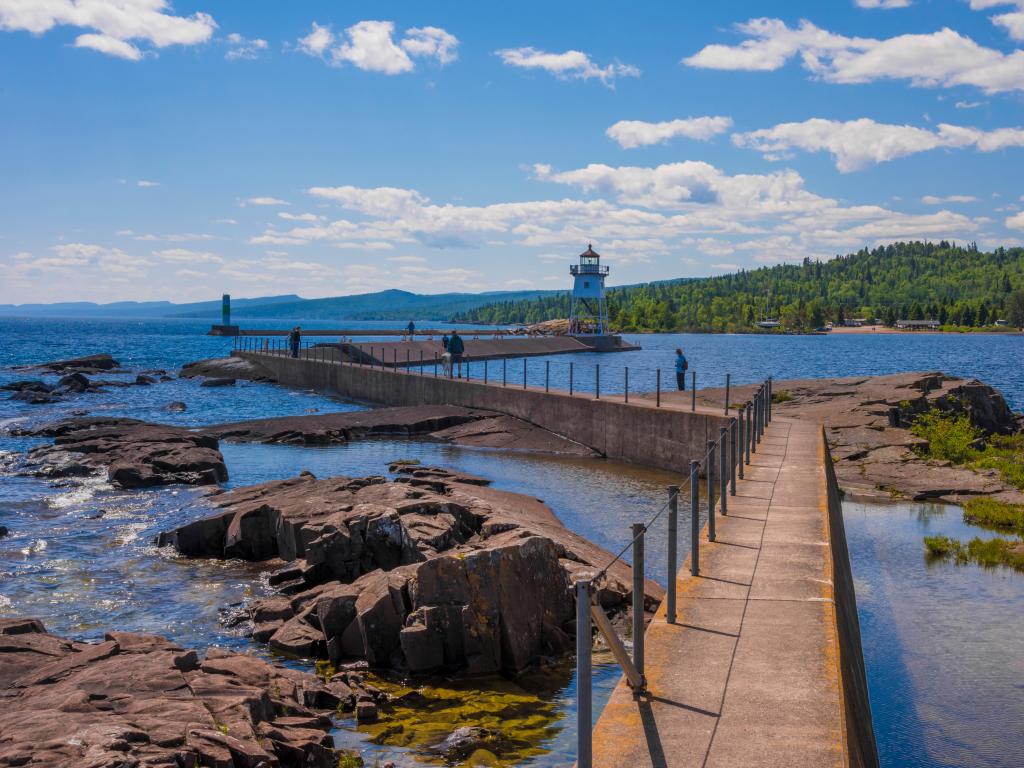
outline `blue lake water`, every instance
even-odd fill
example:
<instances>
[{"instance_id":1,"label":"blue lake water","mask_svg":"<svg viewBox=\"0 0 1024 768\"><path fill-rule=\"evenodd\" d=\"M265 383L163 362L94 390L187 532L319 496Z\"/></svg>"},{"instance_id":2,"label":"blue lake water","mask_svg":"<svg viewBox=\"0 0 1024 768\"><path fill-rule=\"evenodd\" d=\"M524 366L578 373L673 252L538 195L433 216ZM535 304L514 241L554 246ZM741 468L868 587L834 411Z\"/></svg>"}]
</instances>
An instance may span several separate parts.
<instances>
[{"instance_id":1,"label":"blue lake water","mask_svg":"<svg viewBox=\"0 0 1024 768\"><path fill-rule=\"evenodd\" d=\"M1024 606L1021 577L1008 571L926 564L920 537L938 532L965 537L987 534L965 527L956 508L916 505L887 506L846 504L845 509L879 749L885 766L1024 765L1024 741L1018 725L1024 717ZM263 652L223 623L223 609L268 591L259 568L239 562L186 561L150 546L154 534L203 514L202 492L187 488L119 492L96 480L58 484L0 474L0 522L13 532L0 542L0 614L37 615L54 631L95 640L108 628L164 633L194 648L217 644ZM911 370L939 370L980 379L1000 389L1016 410L1024 410L1024 377L1020 376L1024 337L964 335L791 337L724 335L628 336L643 350L619 355L580 354L527 361L529 383L542 384L548 368L552 386L568 387L568 363L573 361L575 389L593 388L600 363L602 392L621 391L629 365L631 391L654 389L657 368L670 369L674 348L683 346L701 385L720 385L728 372L735 381L875 374ZM319 476L381 474L394 458L413 458L489 477L499 487L544 499L566 525L614 551L625 541L630 523L645 518L663 503L671 475L598 460L561 459L461 448L431 443L387 440L327 448L245 445L223 445L232 487L293 475L306 468ZM117 415L191 426L256 417L348 410L362 407L311 393L246 382L235 388L200 388L197 381L175 381L84 395L56 405L32 406L0 397L0 460L39 441L5 435L4 426L49 421L72 414ZM9 369L14 365L101 352L113 353L133 374L96 377L134 379L134 371L157 368L173 371L190 360L227 354L232 340L205 336L206 320L23 320L3 318L0 323L0 382L36 376ZM554 712L550 736L530 765L571 764L573 747L572 675L539 693ZM647 575L665 582L664 542L656 530L648 547ZM367 744L354 725L339 732L339 739L361 747L369 757L397 754L387 746ZM613 665L599 664L595 672L600 706L617 677ZM508 362L509 379L522 376L521 361ZM164 410L172 400L188 403L183 414ZM400 324L344 323L348 326L393 327Z\"/></svg>"}]
</instances>

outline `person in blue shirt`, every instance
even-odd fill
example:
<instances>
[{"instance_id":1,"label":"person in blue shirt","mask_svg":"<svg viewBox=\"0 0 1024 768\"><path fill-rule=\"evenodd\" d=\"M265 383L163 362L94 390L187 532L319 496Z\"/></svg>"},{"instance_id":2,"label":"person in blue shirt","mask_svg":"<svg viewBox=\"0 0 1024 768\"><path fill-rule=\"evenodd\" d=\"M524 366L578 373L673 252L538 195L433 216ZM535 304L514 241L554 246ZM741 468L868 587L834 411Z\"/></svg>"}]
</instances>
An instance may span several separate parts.
<instances>
[{"instance_id":1,"label":"person in blue shirt","mask_svg":"<svg viewBox=\"0 0 1024 768\"><path fill-rule=\"evenodd\" d=\"M414 335L415 331L415 325L414 321L410 320L407 326L407 333L411 340Z\"/></svg>"},{"instance_id":2,"label":"person in blue shirt","mask_svg":"<svg viewBox=\"0 0 1024 768\"><path fill-rule=\"evenodd\" d=\"M461 378L461 366L463 358L464 348L464 343L462 337L458 334L457 330L453 330L452 335L448 343L447 350L451 355L452 363L458 366L458 377Z\"/></svg>"},{"instance_id":3,"label":"person in blue shirt","mask_svg":"<svg viewBox=\"0 0 1024 768\"><path fill-rule=\"evenodd\" d=\"M679 391L685 391L686 387L686 372L688 368L688 362L681 349L676 348L676 352L675 365L677 385Z\"/></svg>"}]
</instances>

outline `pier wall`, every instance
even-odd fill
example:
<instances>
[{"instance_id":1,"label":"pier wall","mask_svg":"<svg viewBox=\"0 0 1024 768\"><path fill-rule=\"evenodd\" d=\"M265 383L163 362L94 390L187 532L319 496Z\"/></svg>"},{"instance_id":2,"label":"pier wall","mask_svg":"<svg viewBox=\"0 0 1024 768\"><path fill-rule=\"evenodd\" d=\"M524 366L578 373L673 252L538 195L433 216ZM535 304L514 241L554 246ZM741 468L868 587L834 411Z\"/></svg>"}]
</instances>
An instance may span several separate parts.
<instances>
[{"instance_id":1,"label":"pier wall","mask_svg":"<svg viewBox=\"0 0 1024 768\"><path fill-rule=\"evenodd\" d=\"M872 719L852 572L849 557L842 510L842 498L824 430L822 435L827 493L827 512L836 618L836 631L839 648L840 673L842 684L848 763L853 768L877 768L879 763Z\"/></svg>"},{"instance_id":2,"label":"pier wall","mask_svg":"<svg viewBox=\"0 0 1024 768\"><path fill-rule=\"evenodd\" d=\"M717 439L719 428L727 426L729 420L723 415L658 408L651 405L610 400L596 400L591 396L538 389L441 378L403 370L392 370L236 352L263 367L282 385L313 390L358 401L393 406L446 404L494 411L511 415L594 449L606 457L675 472L687 472L689 459L703 455L708 440Z\"/></svg>"}]
</instances>

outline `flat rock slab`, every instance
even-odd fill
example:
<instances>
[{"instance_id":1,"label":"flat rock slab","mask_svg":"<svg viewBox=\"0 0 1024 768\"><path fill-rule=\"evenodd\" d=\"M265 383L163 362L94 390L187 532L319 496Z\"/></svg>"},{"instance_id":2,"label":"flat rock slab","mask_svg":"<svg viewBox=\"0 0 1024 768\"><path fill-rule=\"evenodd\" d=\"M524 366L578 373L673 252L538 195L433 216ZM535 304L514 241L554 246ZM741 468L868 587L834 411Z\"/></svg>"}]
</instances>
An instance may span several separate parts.
<instances>
[{"instance_id":1,"label":"flat rock slab","mask_svg":"<svg viewBox=\"0 0 1024 768\"><path fill-rule=\"evenodd\" d=\"M136 420L115 418L97 419L70 419L22 434L55 438L53 445L38 447L28 452L17 469L21 473L52 477L82 476L104 474L114 485L124 488L135 488L180 483L199 485L215 484L227 480L227 470L216 438L179 427L150 424Z\"/></svg>"},{"instance_id":2,"label":"flat rock slab","mask_svg":"<svg viewBox=\"0 0 1024 768\"><path fill-rule=\"evenodd\" d=\"M988 434L1011 434L1021 430L1024 417L1011 411L1001 393L979 381L962 379L935 372L824 379L774 381L773 390L776 396L784 392L790 399L773 405L773 415L824 424L839 483L850 496L888 499L902 497L920 501L937 499L960 503L971 496L986 495L1012 503L1024 503L1024 493L1003 481L995 471L977 471L923 459L912 448L927 444L908 429L916 416L935 408L954 415L965 414L976 427ZM721 388L698 391L698 403L704 406L722 407L725 393ZM731 403L744 403L755 393L753 385L734 386L729 394ZM677 393L662 395L672 403Z\"/></svg>"},{"instance_id":3,"label":"flat rock slab","mask_svg":"<svg viewBox=\"0 0 1024 768\"><path fill-rule=\"evenodd\" d=\"M274 666L253 656L209 649L204 658L159 636L110 631L102 644L86 644L48 634L39 620L0 618L0 766L44 766L48 768L79 768L83 766L259 766L289 768L334 768L339 760L330 735L331 715L339 705L352 707L352 691L344 676L325 684L312 674Z\"/></svg>"},{"instance_id":4,"label":"flat rock slab","mask_svg":"<svg viewBox=\"0 0 1024 768\"><path fill-rule=\"evenodd\" d=\"M447 405L382 408L364 411L320 414L252 420L211 426L203 429L203 434L230 441L311 445L329 445L376 437L420 437L468 446L554 453L578 456L597 456L593 450L520 419L491 411Z\"/></svg>"}]
</instances>

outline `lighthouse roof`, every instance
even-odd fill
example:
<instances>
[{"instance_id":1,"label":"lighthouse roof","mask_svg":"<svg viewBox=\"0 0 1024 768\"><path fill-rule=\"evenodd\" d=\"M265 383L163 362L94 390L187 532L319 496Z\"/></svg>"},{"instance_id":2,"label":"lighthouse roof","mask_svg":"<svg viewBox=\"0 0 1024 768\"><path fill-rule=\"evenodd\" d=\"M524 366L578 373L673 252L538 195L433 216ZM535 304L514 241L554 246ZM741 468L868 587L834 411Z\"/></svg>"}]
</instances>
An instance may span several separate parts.
<instances>
[{"instance_id":1,"label":"lighthouse roof","mask_svg":"<svg viewBox=\"0 0 1024 768\"><path fill-rule=\"evenodd\" d=\"M592 244L588 244L588 247L586 251L580 254L580 259L585 257L590 258L600 258L600 256L597 252L592 249Z\"/></svg>"}]
</instances>

